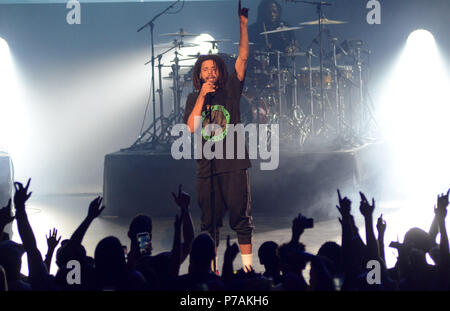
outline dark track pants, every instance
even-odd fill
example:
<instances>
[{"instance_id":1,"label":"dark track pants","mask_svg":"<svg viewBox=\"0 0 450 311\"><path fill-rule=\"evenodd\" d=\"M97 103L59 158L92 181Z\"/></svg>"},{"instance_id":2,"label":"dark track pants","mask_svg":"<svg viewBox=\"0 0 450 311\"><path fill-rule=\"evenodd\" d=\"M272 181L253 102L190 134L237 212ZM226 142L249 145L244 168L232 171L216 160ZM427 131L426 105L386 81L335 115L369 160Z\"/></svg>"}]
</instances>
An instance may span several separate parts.
<instances>
[{"instance_id":1,"label":"dark track pants","mask_svg":"<svg viewBox=\"0 0 450 311\"><path fill-rule=\"evenodd\" d=\"M235 171L214 175L214 189L216 228L216 245L219 245L219 228L223 226L222 220L225 215L226 211L229 211L229 220L230 226L237 234L238 244L251 244L252 233L254 228L251 215L251 201L249 179L247 168L243 170ZM211 221L210 192L211 181L210 178L197 178L197 191L199 206L202 210L201 225L201 230L208 232L214 237Z\"/></svg>"}]
</instances>

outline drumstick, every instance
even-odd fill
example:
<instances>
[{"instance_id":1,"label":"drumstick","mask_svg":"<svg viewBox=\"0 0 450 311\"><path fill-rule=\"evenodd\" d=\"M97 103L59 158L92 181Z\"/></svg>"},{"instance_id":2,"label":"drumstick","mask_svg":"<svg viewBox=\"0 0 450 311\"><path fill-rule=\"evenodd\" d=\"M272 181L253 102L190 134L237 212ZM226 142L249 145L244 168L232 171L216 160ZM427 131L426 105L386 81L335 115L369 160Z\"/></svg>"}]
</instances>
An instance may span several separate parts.
<instances>
[{"instance_id":1,"label":"drumstick","mask_svg":"<svg viewBox=\"0 0 450 311\"><path fill-rule=\"evenodd\" d=\"M270 49L269 43L268 40L268 34L266 33L265 35L266 47ZM267 31L265 23L263 23L264 32L265 32Z\"/></svg>"}]
</instances>

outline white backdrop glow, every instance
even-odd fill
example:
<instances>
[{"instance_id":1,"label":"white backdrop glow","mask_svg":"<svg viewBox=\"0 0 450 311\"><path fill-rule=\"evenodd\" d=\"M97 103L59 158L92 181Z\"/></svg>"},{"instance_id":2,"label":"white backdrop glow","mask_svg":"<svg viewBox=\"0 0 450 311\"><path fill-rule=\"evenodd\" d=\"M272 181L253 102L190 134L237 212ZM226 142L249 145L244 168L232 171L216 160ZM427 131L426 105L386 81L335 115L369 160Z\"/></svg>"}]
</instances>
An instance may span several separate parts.
<instances>
[{"instance_id":1,"label":"white backdrop glow","mask_svg":"<svg viewBox=\"0 0 450 311\"><path fill-rule=\"evenodd\" d=\"M437 193L446 191L450 185L450 170L449 126L450 98L448 94L450 84L446 66L439 53L438 47L432 34L425 30L416 30L410 34L396 66L386 81L381 110L382 128L393 153L392 158L394 162L395 174L398 180L398 186L406 193L408 198L415 201L422 200L429 202L435 201Z\"/></svg>"}]
</instances>

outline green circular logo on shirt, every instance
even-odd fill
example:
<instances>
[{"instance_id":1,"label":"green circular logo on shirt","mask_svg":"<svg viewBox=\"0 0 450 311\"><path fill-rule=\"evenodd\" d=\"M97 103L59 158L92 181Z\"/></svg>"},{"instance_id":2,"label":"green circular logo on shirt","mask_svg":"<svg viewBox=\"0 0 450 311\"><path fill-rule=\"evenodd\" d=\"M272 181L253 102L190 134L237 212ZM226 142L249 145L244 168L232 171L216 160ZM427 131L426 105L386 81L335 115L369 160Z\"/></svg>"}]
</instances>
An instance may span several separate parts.
<instances>
[{"instance_id":1,"label":"green circular logo on shirt","mask_svg":"<svg viewBox=\"0 0 450 311\"><path fill-rule=\"evenodd\" d=\"M221 126L222 130L220 134L212 136L207 134L205 130L206 126L202 126L202 134L203 138L207 141L211 140L215 142L223 140L227 134L227 126L230 122L230 114L223 105L213 105L211 108L212 114L211 119L212 117L212 123ZM202 125L206 121L210 121L206 117L206 111L202 111ZM208 125L209 123L205 124Z\"/></svg>"}]
</instances>

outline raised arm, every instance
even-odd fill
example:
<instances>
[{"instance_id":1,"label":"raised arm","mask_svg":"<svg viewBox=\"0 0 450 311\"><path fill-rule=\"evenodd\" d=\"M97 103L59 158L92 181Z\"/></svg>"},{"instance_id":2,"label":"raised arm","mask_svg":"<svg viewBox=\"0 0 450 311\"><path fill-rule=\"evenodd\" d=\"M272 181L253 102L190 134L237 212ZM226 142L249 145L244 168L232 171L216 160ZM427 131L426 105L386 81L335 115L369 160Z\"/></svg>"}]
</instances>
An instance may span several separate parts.
<instances>
[{"instance_id":1,"label":"raised arm","mask_svg":"<svg viewBox=\"0 0 450 311\"><path fill-rule=\"evenodd\" d=\"M312 228L311 225L313 220L312 219L308 220L305 216L303 216L300 212L297 217L293 219L292 226L292 235L291 240L289 243L294 245L298 244L301 236L306 228ZM308 222L312 222L310 223L308 225Z\"/></svg>"},{"instance_id":2,"label":"raised arm","mask_svg":"<svg viewBox=\"0 0 450 311\"><path fill-rule=\"evenodd\" d=\"M224 258L222 272L222 279L225 284L229 284L232 281L233 277L233 262L239 252L239 248L237 244L238 243L233 243L233 245L230 244L230 237L228 234L227 238L227 242L226 244L227 246L224 254Z\"/></svg>"},{"instance_id":3,"label":"raised arm","mask_svg":"<svg viewBox=\"0 0 450 311\"><path fill-rule=\"evenodd\" d=\"M191 250L192 243L194 239L194 228L192 220L189 209L190 200L191 198L189 194L182 191L182 184L179 185L178 195L172 192L172 196L173 196L176 203L180 208L181 212L181 218L183 229L183 242L181 248L181 252L180 263L181 265L189 254Z\"/></svg>"},{"instance_id":4,"label":"raised arm","mask_svg":"<svg viewBox=\"0 0 450 311\"><path fill-rule=\"evenodd\" d=\"M29 198L33 192L28 193L28 188L30 184L31 179L29 179L27 184L24 188L20 182L14 182L15 188L14 202L16 210L16 216L19 234L22 240L24 248L27 252L34 251L38 250L35 237L29 222L25 209L25 203Z\"/></svg>"},{"instance_id":5,"label":"raised arm","mask_svg":"<svg viewBox=\"0 0 450 311\"><path fill-rule=\"evenodd\" d=\"M375 236L373 228L373 212L375 208L375 202L372 197L372 205L370 205L367 199L364 194L360 192L361 199L360 204L360 211L364 218L365 222L366 240L368 252L371 259L379 259L378 249L378 245Z\"/></svg>"},{"instance_id":6,"label":"raised arm","mask_svg":"<svg viewBox=\"0 0 450 311\"><path fill-rule=\"evenodd\" d=\"M437 207L435 210L435 217L437 221L439 227L440 235L440 239L439 252L440 258L437 265L437 274L436 289L442 290L446 290L448 285L448 277L450 269L450 257L449 250L448 237L446 229L445 220L447 213L447 207L449 203L449 198L450 189L446 196L444 195L438 196L437 203Z\"/></svg>"},{"instance_id":7,"label":"raised arm","mask_svg":"<svg viewBox=\"0 0 450 311\"><path fill-rule=\"evenodd\" d=\"M104 210L105 206L101 207L100 208L103 198L99 196L93 200L90 204L89 207L88 214L81 224L80 225L72 235L69 242L77 244L81 244L82 240L83 240L84 236L93 220L99 216L103 210Z\"/></svg>"},{"instance_id":8,"label":"raised arm","mask_svg":"<svg viewBox=\"0 0 450 311\"><path fill-rule=\"evenodd\" d=\"M440 233L440 246L439 244L441 258L440 263L449 264L449 256L450 258L448 239L445 222L445 218L447 214L447 207L449 203L449 199L450 189L445 195L438 196L437 203L437 207L435 211Z\"/></svg>"},{"instance_id":9,"label":"raised arm","mask_svg":"<svg viewBox=\"0 0 450 311\"><path fill-rule=\"evenodd\" d=\"M381 214L377 221L377 225L376 226L378 233L378 243L379 255L382 260L386 263L385 257L384 242L384 237L386 229L386 221L384 221Z\"/></svg>"},{"instance_id":10,"label":"raised arm","mask_svg":"<svg viewBox=\"0 0 450 311\"><path fill-rule=\"evenodd\" d=\"M235 64L235 68L239 81L243 81L245 76L246 66L249 55L249 44L247 24L248 24L248 8L241 8L241 0L239 0L238 14L240 23L240 34L239 49L239 53Z\"/></svg>"},{"instance_id":11,"label":"raised arm","mask_svg":"<svg viewBox=\"0 0 450 311\"><path fill-rule=\"evenodd\" d=\"M48 248L47 254L46 254L45 258L44 263L47 268L47 271L50 272L51 263L54 251L59 243L61 239L61 235L57 239L57 234L58 232L56 228L53 228L53 232L52 230L49 231L49 235L47 236L46 237Z\"/></svg>"},{"instance_id":12,"label":"raised arm","mask_svg":"<svg viewBox=\"0 0 450 311\"><path fill-rule=\"evenodd\" d=\"M181 250L181 219L182 218L177 215L175 217L174 229L174 233L173 246L171 252L171 257L169 265L170 277L175 279L178 276L181 263L180 264Z\"/></svg>"},{"instance_id":13,"label":"raised arm","mask_svg":"<svg viewBox=\"0 0 450 311\"><path fill-rule=\"evenodd\" d=\"M33 288L38 290L47 289L48 284L46 281L48 276L48 272L45 266L40 252L37 247L35 237L27 216L25 208L25 203L31 196L32 192L28 193L28 189L30 184L31 179L29 179L25 187L19 182L14 182L15 189L14 202L16 210L16 217L19 234L22 240L23 245L27 253L29 274L29 280Z\"/></svg>"}]
</instances>

